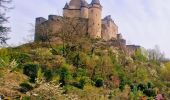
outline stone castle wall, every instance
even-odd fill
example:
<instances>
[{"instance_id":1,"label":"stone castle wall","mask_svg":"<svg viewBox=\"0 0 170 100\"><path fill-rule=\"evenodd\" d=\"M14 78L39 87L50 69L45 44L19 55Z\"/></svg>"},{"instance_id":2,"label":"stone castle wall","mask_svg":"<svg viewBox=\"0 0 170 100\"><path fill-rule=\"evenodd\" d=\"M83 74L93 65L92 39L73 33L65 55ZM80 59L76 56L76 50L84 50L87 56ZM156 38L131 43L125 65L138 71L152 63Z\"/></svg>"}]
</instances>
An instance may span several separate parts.
<instances>
[{"instance_id":1,"label":"stone castle wall","mask_svg":"<svg viewBox=\"0 0 170 100\"><path fill-rule=\"evenodd\" d=\"M49 16L48 20L47 20L43 18L38 18L36 19L35 36L35 41L46 41L46 37L47 38L51 39L57 37L58 34L70 34L68 33L75 34L87 34L88 26L88 21L87 19L77 18L67 18L59 16L53 15L49 15Z\"/></svg>"},{"instance_id":2,"label":"stone castle wall","mask_svg":"<svg viewBox=\"0 0 170 100\"><path fill-rule=\"evenodd\" d=\"M78 18L86 20L86 24L88 24L88 26L85 25L85 27L79 27L79 30L84 30L84 33L86 33L92 38L101 38L107 41L108 40L115 38L116 40L118 32L118 28L116 24L115 24L111 18L111 16L108 16L102 20L101 15L102 17L102 6L101 6L99 1L97 0L93 0L91 4L89 4L84 0L85 1L77 0L71 0L69 4L67 2L63 9L63 17L66 18L71 18L75 19ZM66 24L65 26L61 24L62 20L61 16L55 16L50 15L48 19L49 20L47 20L43 18L38 18L36 21L37 26L36 24L35 40L38 40L39 34L43 32L41 32L39 31L41 26L46 26L46 30L47 29L53 32L50 33L55 33L62 29L63 28L67 29L66 28ZM42 23L43 21L43 24L39 24ZM83 20L82 22L84 22Z\"/></svg>"},{"instance_id":3,"label":"stone castle wall","mask_svg":"<svg viewBox=\"0 0 170 100\"><path fill-rule=\"evenodd\" d=\"M81 17L81 13L80 9L64 9L63 14L64 17L71 17L69 18Z\"/></svg>"},{"instance_id":4,"label":"stone castle wall","mask_svg":"<svg viewBox=\"0 0 170 100\"><path fill-rule=\"evenodd\" d=\"M118 29L118 27L113 21L109 20L103 20L102 23L102 38L107 41L108 40L113 39L117 39Z\"/></svg>"}]
</instances>

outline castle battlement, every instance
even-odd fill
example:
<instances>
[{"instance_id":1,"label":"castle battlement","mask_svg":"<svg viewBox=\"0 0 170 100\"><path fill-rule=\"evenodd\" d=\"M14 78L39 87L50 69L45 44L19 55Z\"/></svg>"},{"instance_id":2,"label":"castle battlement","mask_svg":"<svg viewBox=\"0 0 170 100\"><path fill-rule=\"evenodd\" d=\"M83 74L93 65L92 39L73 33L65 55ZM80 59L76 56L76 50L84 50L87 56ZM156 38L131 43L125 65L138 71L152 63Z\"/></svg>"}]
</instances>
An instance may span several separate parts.
<instances>
[{"instance_id":1,"label":"castle battlement","mask_svg":"<svg viewBox=\"0 0 170 100\"><path fill-rule=\"evenodd\" d=\"M117 46L121 45L129 50L129 52L133 52L139 48L138 46L134 45L130 45L126 46L126 41L119 32L118 30L118 26L116 25L114 21L111 17L111 15L109 15L105 17L102 19L102 8L103 8L99 0L92 0L90 4L87 3L86 0L70 0L70 2L65 4L65 5L63 8L63 16L54 15L50 15L49 14L48 19L41 17L36 18L35 33L35 41L45 41L45 37L48 36L52 39L50 40L56 40L57 37L54 37L59 33L67 31L72 33L73 34L80 34L89 35L87 36L93 39L99 38L105 41L113 46Z\"/></svg>"},{"instance_id":2,"label":"castle battlement","mask_svg":"<svg viewBox=\"0 0 170 100\"><path fill-rule=\"evenodd\" d=\"M65 5L63 8L63 16L51 15L48 16L48 20L42 17L36 18L36 29L36 34L39 34L34 36L38 36L40 35L39 31L37 31L39 28L38 27L42 25L40 24L46 24L46 26L50 27L53 32L58 34L61 29L61 27L64 28L66 28L65 27L61 25L61 24L65 17L66 18L70 18L74 19L78 18L83 19L88 19L85 21L87 21L84 29L88 29L83 33L88 33L88 35L92 38L101 38L105 40L109 40L115 38L113 39L117 39L118 30L118 26L115 24L110 15L105 17L106 18L102 19L102 6L99 0L92 0L90 4L87 3L86 0L70 0L70 2L65 4ZM78 22L80 21L76 21L74 22ZM35 39L37 39L36 37Z\"/></svg>"}]
</instances>

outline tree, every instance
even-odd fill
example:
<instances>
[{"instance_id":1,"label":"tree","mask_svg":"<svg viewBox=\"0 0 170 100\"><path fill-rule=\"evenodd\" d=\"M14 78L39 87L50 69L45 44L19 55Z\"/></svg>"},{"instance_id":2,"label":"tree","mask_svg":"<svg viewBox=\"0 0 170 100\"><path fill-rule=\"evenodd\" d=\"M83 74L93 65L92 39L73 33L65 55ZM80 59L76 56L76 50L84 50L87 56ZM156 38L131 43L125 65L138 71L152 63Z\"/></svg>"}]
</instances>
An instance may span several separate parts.
<instances>
[{"instance_id":1,"label":"tree","mask_svg":"<svg viewBox=\"0 0 170 100\"><path fill-rule=\"evenodd\" d=\"M7 37L7 35L10 30L10 28L5 25L8 21L9 17L6 17L6 12L11 9L11 7L10 9L7 5L13 1L11 0L0 0L0 44L6 44L6 40L10 38Z\"/></svg>"},{"instance_id":2,"label":"tree","mask_svg":"<svg viewBox=\"0 0 170 100\"><path fill-rule=\"evenodd\" d=\"M162 51L161 53L160 47L156 45L154 48L155 49L149 49L148 52L148 56L149 60L154 61L162 62L167 61L169 60L166 58L165 59L165 55Z\"/></svg>"}]
</instances>

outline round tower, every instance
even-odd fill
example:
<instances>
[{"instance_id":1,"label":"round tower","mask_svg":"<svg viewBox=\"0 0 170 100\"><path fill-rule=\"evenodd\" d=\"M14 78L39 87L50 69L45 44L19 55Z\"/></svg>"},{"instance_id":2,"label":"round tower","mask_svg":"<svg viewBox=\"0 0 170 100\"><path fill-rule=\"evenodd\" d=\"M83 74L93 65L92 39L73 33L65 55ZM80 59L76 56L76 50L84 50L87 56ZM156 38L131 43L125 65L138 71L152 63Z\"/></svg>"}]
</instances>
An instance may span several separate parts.
<instances>
[{"instance_id":1,"label":"round tower","mask_svg":"<svg viewBox=\"0 0 170 100\"><path fill-rule=\"evenodd\" d=\"M88 4L85 0L81 0L81 18L88 18Z\"/></svg>"},{"instance_id":2,"label":"round tower","mask_svg":"<svg viewBox=\"0 0 170 100\"><path fill-rule=\"evenodd\" d=\"M101 26L102 28L101 22L102 24L101 19L102 11L102 7L99 0L92 0L91 4L89 6L89 12L88 19L89 17L88 26L88 32L91 38L101 38Z\"/></svg>"}]
</instances>

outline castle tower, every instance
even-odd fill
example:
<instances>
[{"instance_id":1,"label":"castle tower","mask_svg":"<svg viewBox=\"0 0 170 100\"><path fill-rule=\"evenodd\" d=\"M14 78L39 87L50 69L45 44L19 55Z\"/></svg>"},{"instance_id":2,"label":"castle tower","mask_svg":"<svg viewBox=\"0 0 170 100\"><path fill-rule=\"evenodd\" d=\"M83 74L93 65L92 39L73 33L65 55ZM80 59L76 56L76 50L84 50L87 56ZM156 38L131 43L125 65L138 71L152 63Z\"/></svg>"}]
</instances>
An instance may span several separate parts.
<instances>
[{"instance_id":1,"label":"castle tower","mask_svg":"<svg viewBox=\"0 0 170 100\"><path fill-rule=\"evenodd\" d=\"M91 4L89 6L89 12L88 19L89 17L88 26L88 32L91 38L101 38L101 25L102 27L101 23L102 7L99 0L92 0Z\"/></svg>"},{"instance_id":2,"label":"castle tower","mask_svg":"<svg viewBox=\"0 0 170 100\"><path fill-rule=\"evenodd\" d=\"M88 4L85 0L81 0L81 18L88 18Z\"/></svg>"},{"instance_id":3,"label":"castle tower","mask_svg":"<svg viewBox=\"0 0 170 100\"><path fill-rule=\"evenodd\" d=\"M66 3L64 8L63 9L63 16L66 17L74 18L77 17L81 17L81 0L72 0L68 3L70 4Z\"/></svg>"}]
</instances>

